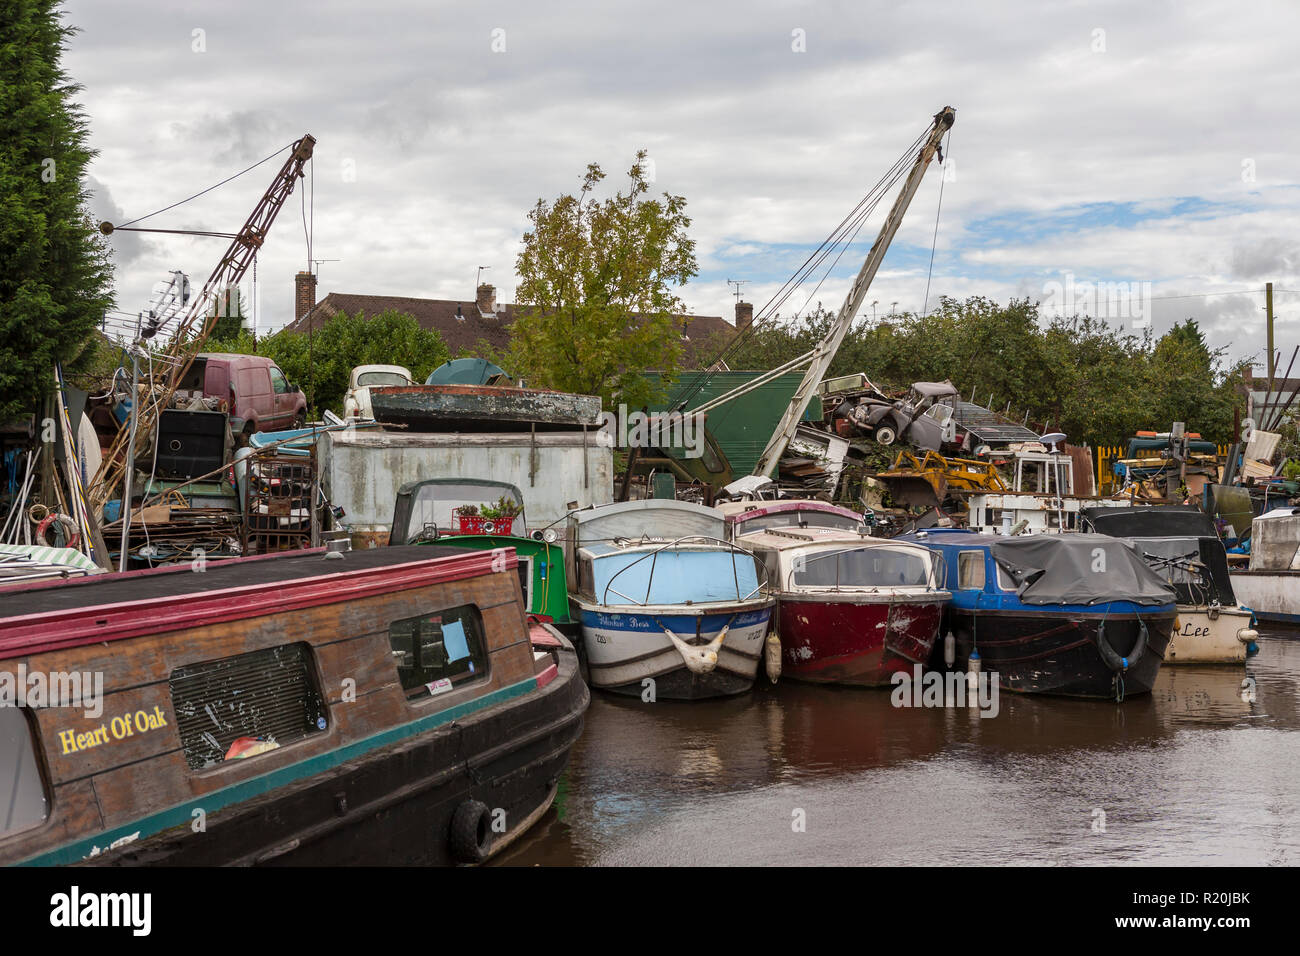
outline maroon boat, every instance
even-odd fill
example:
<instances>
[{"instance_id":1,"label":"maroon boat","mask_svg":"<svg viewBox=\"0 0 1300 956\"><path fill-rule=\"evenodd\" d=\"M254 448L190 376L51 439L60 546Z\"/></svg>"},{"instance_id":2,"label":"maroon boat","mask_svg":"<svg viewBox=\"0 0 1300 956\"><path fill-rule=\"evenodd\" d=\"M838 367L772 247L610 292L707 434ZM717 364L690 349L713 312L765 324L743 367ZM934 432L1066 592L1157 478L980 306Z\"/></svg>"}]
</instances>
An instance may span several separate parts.
<instances>
[{"instance_id":1,"label":"maroon boat","mask_svg":"<svg viewBox=\"0 0 1300 956\"><path fill-rule=\"evenodd\" d=\"M732 526L734 539L765 561L778 604L776 629L782 648L782 672L796 680L864 686L888 686L895 672L911 674L914 664L927 664L939 631L943 608L952 595L938 585L941 577L935 554L919 545L870 537L854 512L819 502L780 502L722 505Z\"/></svg>"}]
</instances>

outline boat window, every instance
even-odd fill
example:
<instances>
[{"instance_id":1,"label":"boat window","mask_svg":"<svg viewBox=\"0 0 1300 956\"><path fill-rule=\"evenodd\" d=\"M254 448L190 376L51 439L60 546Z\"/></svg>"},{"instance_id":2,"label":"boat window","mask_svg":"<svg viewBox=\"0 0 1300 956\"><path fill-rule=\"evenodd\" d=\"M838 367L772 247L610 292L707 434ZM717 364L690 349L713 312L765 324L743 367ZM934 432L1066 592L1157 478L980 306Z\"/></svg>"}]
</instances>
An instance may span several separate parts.
<instances>
[{"instance_id":1,"label":"boat window","mask_svg":"<svg viewBox=\"0 0 1300 956\"><path fill-rule=\"evenodd\" d=\"M981 550L960 552L958 558L958 588L963 590L967 589L982 590L985 586L985 553Z\"/></svg>"},{"instance_id":2,"label":"boat window","mask_svg":"<svg viewBox=\"0 0 1300 956\"><path fill-rule=\"evenodd\" d=\"M38 764L33 726L28 716L27 708L0 705L0 782L0 838L42 823L49 814L49 802L43 778Z\"/></svg>"},{"instance_id":3,"label":"boat window","mask_svg":"<svg viewBox=\"0 0 1300 956\"><path fill-rule=\"evenodd\" d=\"M533 557L517 554L517 571L525 608L531 611L532 607Z\"/></svg>"},{"instance_id":4,"label":"boat window","mask_svg":"<svg viewBox=\"0 0 1300 956\"><path fill-rule=\"evenodd\" d=\"M481 617L476 607L465 605L446 609L430 614L393 622L390 626L390 646L401 684L409 699L437 696L467 683L486 678L488 673L488 654Z\"/></svg>"},{"instance_id":5,"label":"boat window","mask_svg":"<svg viewBox=\"0 0 1300 956\"><path fill-rule=\"evenodd\" d=\"M998 586L1001 590L1014 593L1018 591L1018 586L1011 578L1003 568L999 565L997 568L997 580Z\"/></svg>"},{"instance_id":6,"label":"boat window","mask_svg":"<svg viewBox=\"0 0 1300 956\"><path fill-rule=\"evenodd\" d=\"M198 770L257 755L324 731L327 726L327 708L315 680L309 645L294 643L177 668L170 676L169 683L178 732L190 769Z\"/></svg>"},{"instance_id":7,"label":"boat window","mask_svg":"<svg viewBox=\"0 0 1300 956\"><path fill-rule=\"evenodd\" d=\"M503 497L517 509L517 514L523 511L523 503L511 485L503 484L446 481L437 481L421 485L414 493L406 526L408 539L426 527L435 527L444 532L512 534L523 530L523 521L511 520L508 527L505 519L489 519L481 516L483 506L497 506ZM470 516L459 515L458 508L470 505L475 509Z\"/></svg>"},{"instance_id":8,"label":"boat window","mask_svg":"<svg viewBox=\"0 0 1300 956\"><path fill-rule=\"evenodd\" d=\"M906 549L872 546L857 549L809 555L803 565L794 567L793 584L802 587L925 587L929 582L929 563L921 552Z\"/></svg>"},{"instance_id":9,"label":"boat window","mask_svg":"<svg viewBox=\"0 0 1300 956\"><path fill-rule=\"evenodd\" d=\"M823 511L807 510L795 510L782 512L746 519L737 526L739 534L746 534L776 528L791 528L805 524L809 526L854 531L862 529L862 522L856 518Z\"/></svg>"}]
</instances>

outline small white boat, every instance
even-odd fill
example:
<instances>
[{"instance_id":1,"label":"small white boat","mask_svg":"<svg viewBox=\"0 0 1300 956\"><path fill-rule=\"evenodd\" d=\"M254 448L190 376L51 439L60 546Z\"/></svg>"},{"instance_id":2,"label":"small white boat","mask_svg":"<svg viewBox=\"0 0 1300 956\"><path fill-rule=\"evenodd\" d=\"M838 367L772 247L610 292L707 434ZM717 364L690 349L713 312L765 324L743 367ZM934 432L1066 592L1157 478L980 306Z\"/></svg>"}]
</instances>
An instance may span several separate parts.
<instances>
[{"instance_id":1,"label":"small white boat","mask_svg":"<svg viewBox=\"0 0 1300 956\"><path fill-rule=\"evenodd\" d=\"M1241 601L1253 609L1260 620L1300 625L1300 508L1285 507L1270 511L1254 519L1251 526L1251 550L1248 570L1234 570L1231 575L1233 586Z\"/></svg>"},{"instance_id":2,"label":"small white boat","mask_svg":"<svg viewBox=\"0 0 1300 956\"><path fill-rule=\"evenodd\" d=\"M1167 664L1241 663L1257 647L1252 608L1239 602L1234 589L1240 582L1229 574L1225 549L1210 517L1196 507L1169 505L1116 508L1084 508L1081 518L1099 533L1128 539L1145 561L1173 587L1178 597L1178 618L1164 657Z\"/></svg>"},{"instance_id":3,"label":"small white boat","mask_svg":"<svg viewBox=\"0 0 1300 956\"><path fill-rule=\"evenodd\" d=\"M578 617L592 686L651 699L694 699L738 694L752 688L761 661L775 601L765 593L766 572L752 553L724 540L724 518L717 510L679 501L654 499L612 504L571 514L568 529L569 590Z\"/></svg>"}]
</instances>

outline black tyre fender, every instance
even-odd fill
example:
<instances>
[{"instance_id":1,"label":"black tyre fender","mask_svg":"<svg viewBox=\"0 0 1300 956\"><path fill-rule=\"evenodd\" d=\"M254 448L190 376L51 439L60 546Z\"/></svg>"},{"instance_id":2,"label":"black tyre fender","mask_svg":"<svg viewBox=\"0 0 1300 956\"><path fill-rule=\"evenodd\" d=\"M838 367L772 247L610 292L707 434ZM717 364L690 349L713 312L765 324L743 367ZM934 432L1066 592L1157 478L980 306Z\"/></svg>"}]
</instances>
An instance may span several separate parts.
<instances>
[{"instance_id":1,"label":"black tyre fender","mask_svg":"<svg viewBox=\"0 0 1300 956\"><path fill-rule=\"evenodd\" d=\"M449 836L449 845L452 856L458 863L483 863L490 855L492 839L490 809L480 801L468 798L457 806L452 817Z\"/></svg>"},{"instance_id":2,"label":"black tyre fender","mask_svg":"<svg viewBox=\"0 0 1300 956\"><path fill-rule=\"evenodd\" d=\"M1147 647L1149 634L1146 622L1139 619L1139 633L1130 656L1126 658L1114 651L1105 635L1105 620L1098 625L1095 637L1095 643L1098 651L1103 660L1112 671L1121 672L1135 667L1142 657Z\"/></svg>"}]
</instances>

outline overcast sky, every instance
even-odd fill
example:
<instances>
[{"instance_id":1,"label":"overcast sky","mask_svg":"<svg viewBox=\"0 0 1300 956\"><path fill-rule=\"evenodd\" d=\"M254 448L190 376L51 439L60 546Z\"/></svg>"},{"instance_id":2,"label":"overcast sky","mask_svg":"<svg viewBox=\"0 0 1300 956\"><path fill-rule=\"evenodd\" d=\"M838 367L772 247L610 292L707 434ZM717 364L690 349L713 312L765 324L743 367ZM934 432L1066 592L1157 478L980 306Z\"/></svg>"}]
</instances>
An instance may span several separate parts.
<instances>
[{"instance_id":1,"label":"overcast sky","mask_svg":"<svg viewBox=\"0 0 1300 956\"><path fill-rule=\"evenodd\" d=\"M729 279L746 279L745 298L761 306L947 103L957 108L946 177L936 166L928 175L867 298L864 314L922 309L941 184L942 204L929 296L1028 296L1050 305L1088 304L1086 283L1129 283L1152 300L1101 304L1118 325L1149 316L1156 336L1189 315L1236 358L1263 351L1263 291L1268 279L1280 290L1300 290L1300 56L1300 5L1290 2L873 3L869 2L413 3L329 0L306 3L70 0L64 17L80 29L64 60L90 121L95 216L117 222L142 216L217 182L310 132L318 139L310 186L290 198L258 259L258 326L277 329L291 319L294 274L308 263L301 199L313 199L313 253L320 264L320 291L471 299L478 266L509 302L517 281L513 268L531 204L575 189L587 162L600 162L616 189L639 146L649 150L657 189L686 196L701 272L681 293L694 313L733 316ZM222 239L114 235L118 309L146 308L153 283L182 268L200 285L224 247ZM238 229L283 157L148 223L160 228ZM815 298L837 309L880 221L876 216ZM1300 344L1300 292L1277 292L1278 347Z\"/></svg>"}]
</instances>

